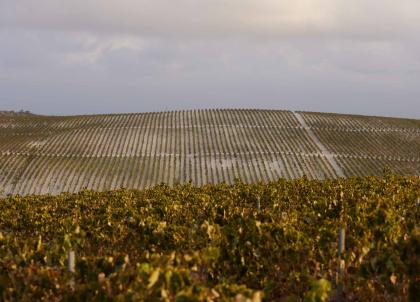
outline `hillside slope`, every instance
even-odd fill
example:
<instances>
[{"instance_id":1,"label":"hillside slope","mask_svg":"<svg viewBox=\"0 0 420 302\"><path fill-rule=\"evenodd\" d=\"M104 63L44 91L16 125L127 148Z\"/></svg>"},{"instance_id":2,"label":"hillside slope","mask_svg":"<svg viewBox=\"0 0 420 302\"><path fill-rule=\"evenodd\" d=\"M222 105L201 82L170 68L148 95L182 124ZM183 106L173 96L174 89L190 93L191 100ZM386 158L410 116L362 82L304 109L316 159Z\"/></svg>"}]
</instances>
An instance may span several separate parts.
<instances>
[{"instance_id":1,"label":"hillside slope","mask_svg":"<svg viewBox=\"0 0 420 302\"><path fill-rule=\"evenodd\" d=\"M0 116L0 190L5 194L58 193L64 191L76 192L84 188L103 190L121 187L132 188L145 188L162 182L171 184L191 181L196 184L227 182L232 183L237 177L245 182L268 181L282 177L291 179L305 175L309 178L331 178L346 176L379 175L386 166L401 174L420 174L420 120L414 120L319 113L270 110L196 110L190 111L82 116Z\"/></svg>"}]
</instances>

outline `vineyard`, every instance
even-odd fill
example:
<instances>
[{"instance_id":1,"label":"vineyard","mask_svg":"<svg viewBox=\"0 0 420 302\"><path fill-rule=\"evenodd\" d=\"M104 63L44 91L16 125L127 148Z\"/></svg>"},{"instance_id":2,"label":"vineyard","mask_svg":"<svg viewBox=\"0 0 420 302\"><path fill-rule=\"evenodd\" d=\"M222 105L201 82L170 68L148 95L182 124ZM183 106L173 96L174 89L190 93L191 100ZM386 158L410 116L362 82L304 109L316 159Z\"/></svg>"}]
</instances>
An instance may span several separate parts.
<instances>
[{"instance_id":1,"label":"vineyard","mask_svg":"<svg viewBox=\"0 0 420 302\"><path fill-rule=\"evenodd\" d=\"M55 196L13 196L0 200L0 300L5 301L243 301L337 301L339 292L346 301L417 301L420 290L420 228L420 178L416 176L401 176L387 173L384 177L346 178L327 180L310 180L306 177L293 180L282 179L264 184L247 184L243 183L196 186L188 184L171 187L164 185L141 191L123 189L105 192L83 191L75 194L65 193ZM339 259L338 231L345 230L345 247ZM336 274L340 266L343 275Z\"/></svg>"},{"instance_id":2,"label":"vineyard","mask_svg":"<svg viewBox=\"0 0 420 302\"><path fill-rule=\"evenodd\" d=\"M77 192L85 188L101 191L122 188L147 188L162 183L170 185L190 182L196 185L224 183L233 184L237 178L245 183L266 182L281 178L295 179L305 175L310 179L329 179L346 176L381 175L385 167L401 174L420 175L420 120L413 120L318 113L269 110L193 110L169 112L80 116L41 116L29 114L0 114L0 191L4 196L8 194L57 194L61 192Z\"/></svg>"}]
</instances>

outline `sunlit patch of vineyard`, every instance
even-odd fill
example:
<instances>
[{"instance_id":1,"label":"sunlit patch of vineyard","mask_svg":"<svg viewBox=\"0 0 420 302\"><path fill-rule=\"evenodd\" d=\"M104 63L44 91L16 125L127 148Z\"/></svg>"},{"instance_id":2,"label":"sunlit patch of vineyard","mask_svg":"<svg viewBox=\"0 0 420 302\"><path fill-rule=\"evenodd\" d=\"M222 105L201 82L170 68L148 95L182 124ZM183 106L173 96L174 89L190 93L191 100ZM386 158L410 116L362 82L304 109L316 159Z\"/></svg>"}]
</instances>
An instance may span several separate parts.
<instances>
[{"instance_id":1,"label":"sunlit patch of vineyard","mask_svg":"<svg viewBox=\"0 0 420 302\"><path fill-rule=\"evenodd\" d=\"M146 188L163 182L169 185L192 182L197 185L226 182L233 183L237 178L246 183L273 181L279 178L294 179L305 175L310 179L325 179L346 176L380 175L385 167L402 174L420 174L420 121L401 119L273 110L195 110L169 112L80 116L41 116L26 114L0 114L0 191L3 195L12 194L30 194L74 192L87 188L101 191L123 187L128 188Z\"/></svg>"},{"instance_id":2,"label":"sunlit patch of vineyard","mask_svg":"<svg viewBox=\"0 0 420 302\"><path fill-rule=\"evenodd\" d=\"M15 196L0 200L0 300L5 301L255 301L326 301L337 298L336 272L339 265L337 237L339 229L345 230L345 248L341 258L344 262L343 276L338 282L343 285L344 301L417 301L419 290L420 210L420 178L416 176L401 176L387 173L384 177L346 178L320 181L303 178L288 181L283 179L265 184L206 185L199 188L189 184L172 187L162 185L146 190L120 190L105 192L82 191L76 194L67 193L56 196ZM75 253L74 269L68 270L68 258L71 250Z\"/></svg>"}]
</instances>

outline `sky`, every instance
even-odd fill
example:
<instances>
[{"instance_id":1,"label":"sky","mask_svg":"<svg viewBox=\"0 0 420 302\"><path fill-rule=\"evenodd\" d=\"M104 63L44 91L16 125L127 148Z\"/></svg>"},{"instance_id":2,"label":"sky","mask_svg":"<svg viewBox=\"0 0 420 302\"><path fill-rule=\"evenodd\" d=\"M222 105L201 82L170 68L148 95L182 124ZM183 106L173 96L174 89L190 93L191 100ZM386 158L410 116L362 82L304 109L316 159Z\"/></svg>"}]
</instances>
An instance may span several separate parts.
<instances>
[{"instance_id":1,"label":"sky","mask_svg":"<svg viewBox=\"0 0 420 302\"><path fill-rule=\"evenodd\" d=\"M0 0L0 110L29 110L35 113L60 115L135 112L213 108L250 108L279 109L406 117L420 119L420 0L136 0Z\"/></svg>"}]
</instances>

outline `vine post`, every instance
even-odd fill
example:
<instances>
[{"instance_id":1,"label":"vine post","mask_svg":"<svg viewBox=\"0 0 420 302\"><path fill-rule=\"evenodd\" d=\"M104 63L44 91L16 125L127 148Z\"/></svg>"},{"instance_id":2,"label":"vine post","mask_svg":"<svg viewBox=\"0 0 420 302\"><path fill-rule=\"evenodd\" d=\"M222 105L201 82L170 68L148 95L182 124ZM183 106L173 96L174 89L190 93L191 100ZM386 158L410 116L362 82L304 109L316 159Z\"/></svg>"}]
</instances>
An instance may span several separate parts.
<instances>
[{"instance_id":1,"label":"vine post","mask_svg":"<svg viewBox=\"0 0 420 302\"><path fill-rule=\"evenodd\" d=\"M70 282L70 286L72 290L74 290L75 282L74 278L75 270L75 253L73 250L69 250L71 251L68 251L68 271L71 275Z\"/></svg>"},{"instance_id":2,"label":"vine post","mask_svg":"<svg viewBox=\"0 0 420 302\"><path fill-rule=\"evenodd\" d=\"M339 229L338 244L338 263L337 282L336 280L337 286L337 301L340 302L344 301L344 279L345 263L345 259L344 261L343 256L345 249L345 229L346 228L342 227Z\"/></svg>"},{"instance_id":3,"label":"vine post","mask_svg":"<svg viewBox=\"0 0 420 302\"><path fill-rule=\"evenodd\" d=\"M338 234L338 263L336 279L337 292L336 297L336 302L344 302L344 286L345 264L344 256L345 250L346 225L347 213L346 204L344 200L344 192L341 190L340 195L341 210L340 213L340 220Z\"/></svg>"},{"instance_id":4,"label":"vine post","mask_svg":"<svg viewBox=\"0 0 420 302\"><path fill-rule=\"evenodd\" d=\"M261 208L260 197L259 195L257 198L257 204L256 202L257 209L257 213L260 213Z\"/></svg>"}]
</instances>

